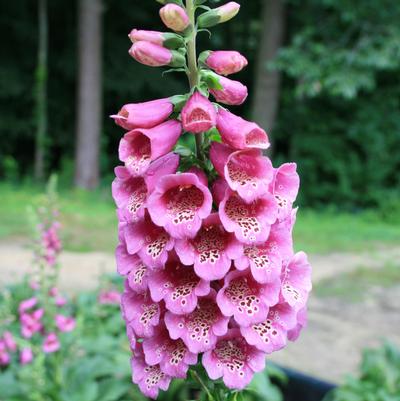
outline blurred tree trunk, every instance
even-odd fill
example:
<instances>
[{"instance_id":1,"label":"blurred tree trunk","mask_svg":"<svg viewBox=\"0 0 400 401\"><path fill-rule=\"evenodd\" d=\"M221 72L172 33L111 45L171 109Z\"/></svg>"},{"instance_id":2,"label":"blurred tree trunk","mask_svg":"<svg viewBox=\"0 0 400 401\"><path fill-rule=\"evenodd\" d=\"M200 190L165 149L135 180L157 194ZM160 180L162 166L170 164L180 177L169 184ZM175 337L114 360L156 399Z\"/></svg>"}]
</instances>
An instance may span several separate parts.
<instances>
[{"instance_id":1,"label":"blurred tree trunk","mask_svg":"<svg viewBox=\"0 0 400 401\"><path fill-rule=\"evenodd\" d=\"M47 124L47 81L48 35L47 4L47 0L38 0L38 42L37 65L35 73L36 87L36 131L35 146L34 169L34 176L36 180L42 180L44 176Z\"/></svg>"},{"instance_id":2,"label":"blurred tree trunk","mask_svg":"<svg viewBox=\"0 0 400 401\"><path fill-rule=\"evenodd\" d=\"M262 28L260 40L260 45L256 70L255 88L255 94L253 106L253 119L268 132L271 132L274 127L278 109L280 92L280 73L277 71L271 71L267 68L267 64L274 59L283 43L285 27L285 11L284 0L264 0L262 14Z\"/></svg>"},{"instance_id":3,"label":"blurred tree trunk","mask_svg":"<svg viewBox=\"0 0 400 401\"><path fill-rule=\"evenodd\" d=\"M100 148L102 101L102 7L101 0L79 0L78 11L78 34L79 70L77 100L77 122L75 164L75 186L87 189L94 189L99 183L99 164Z\"/></svg>"}]
</instances>

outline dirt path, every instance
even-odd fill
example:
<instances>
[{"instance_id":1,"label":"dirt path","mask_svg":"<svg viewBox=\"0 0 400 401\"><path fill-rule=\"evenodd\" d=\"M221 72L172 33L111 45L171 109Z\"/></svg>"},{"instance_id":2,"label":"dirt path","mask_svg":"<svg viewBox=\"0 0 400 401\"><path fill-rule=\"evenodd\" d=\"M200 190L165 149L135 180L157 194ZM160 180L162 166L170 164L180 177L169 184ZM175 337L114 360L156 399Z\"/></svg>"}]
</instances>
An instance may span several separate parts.
<instances>
[{"instance_id":1,"label":"dirt path","mask_svg":"<svg viewBox=\"0 0 400 401\"><path fill-rule=\"evenodd\" d=\"M378 345L383 337L391 339L400 346L400 315L398 305L400 305L400 283L394 283L393 287L384 289L374 288L367 295L364 302L349 303L337 298L321 299L312 295L310 299L309 326L295 344L291 344L284 350L271 356L271 360L330 381L339 382L343 375L350 372L355 372L360 359L360 352L365 347ZM70 292L86 289L95 288L100 274L115 271L114 256L103 252L81 253L64 252L61 259L62 269L60 284L61 289ZM327 279L361 267L378 268L386 263L400 260L400 248L383 248L378 251L354 254L335 253L327 255L311 255L310 260L314 268L313 277L314 284L323 279ZM18 244L12 243L0 243L0 287L7 283L17 280L30 270L31 259L31 251Z\"/></svg>"}]
</instances>

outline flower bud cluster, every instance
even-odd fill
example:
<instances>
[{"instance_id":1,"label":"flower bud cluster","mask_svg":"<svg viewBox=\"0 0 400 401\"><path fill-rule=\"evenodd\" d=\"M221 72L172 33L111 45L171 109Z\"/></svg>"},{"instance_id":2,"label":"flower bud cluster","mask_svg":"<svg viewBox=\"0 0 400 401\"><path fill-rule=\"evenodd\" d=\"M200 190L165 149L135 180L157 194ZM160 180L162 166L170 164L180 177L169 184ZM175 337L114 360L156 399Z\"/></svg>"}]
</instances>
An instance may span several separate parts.
<instances>
[{"instance_id":1,"label":"flower bud cluster","mask_svg":"<svg viewBox=\"0 0 400 401\"><path fill-rule=\"evenodd\" d=\"M156 398L159 389L166 390L172 378L185 378L190 366L201 362L211 380L222 379L229 389L243 389L251 380L254 373L265 367L265 356L284 347L288 340L295 340L306 323L306 305L311 286L311 268L304 252L294 253L292 235L297 209L293 207L299 188L299 177L294 163L285 163L276 169L262 151L270 146L268 134L254 122L247 121L207 99L210 92L219 103L234 105L242 104L247 96L247 88L241 83L222 76L237 72L247 65L247 60L237 52L204 52L200 57L201 79L209 86L206 93L201 85L193 88L184 105L178 109L172 98L125 105L114 118L117 124L127 130L119 144L119 159L125 165L116 167L112 193L116 204L119 223L119 244L116 250L117 272L126 278L121 303L132 353L133 380L146 396ZM197 139L205 135L208 142L202 158L190 166L178 155L176 145L183 133L193 133ZM209 15L217 15L221 23L238 13L231 3L199 16L199 26L210 26ZM167 4L182 9L174 16L182 21L184 9L177 5ZM167 26L179 32L183 25L173 25L169 19Z\"/></svg>"}]
</instances>

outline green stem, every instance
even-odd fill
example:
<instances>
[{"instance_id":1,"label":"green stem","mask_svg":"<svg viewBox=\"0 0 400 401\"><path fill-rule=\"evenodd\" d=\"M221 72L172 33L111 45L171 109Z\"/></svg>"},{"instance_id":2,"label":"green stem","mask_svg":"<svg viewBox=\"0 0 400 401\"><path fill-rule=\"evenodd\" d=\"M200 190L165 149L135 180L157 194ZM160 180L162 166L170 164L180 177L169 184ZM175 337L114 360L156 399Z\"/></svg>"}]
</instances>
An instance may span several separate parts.
<instances>
[{"instance_id":1,"label":"green stem","mask_svg":"<svg viewBox=\"0 0 400 401\"><path fill-rule=\"evenodd\" d=\"M187 44L188 71L188 77L191 91L199 84L199 74L197 62L196 40L197 34L197 29L195 21L195 9L194 0L186 0L186 10L190 20L192 30L190 39ZM204 161L204 155L202 150L203 146L204 137L203 133L195 134L196 146L196 150L197 158Z\"/></svg>"},{"instance_id":2,"label":"green stem","mask_svg":"<svg viewBox=\"0 0 400 401\"><path fill-rule=\"evenodd\" d=\"M204 390L207 395L209 399L209 401L215 401L215 400L208 388L196 371L192 370L191 371L192 375L196 381L200 384L200 387Z\"/></svg>"}]
</instances>

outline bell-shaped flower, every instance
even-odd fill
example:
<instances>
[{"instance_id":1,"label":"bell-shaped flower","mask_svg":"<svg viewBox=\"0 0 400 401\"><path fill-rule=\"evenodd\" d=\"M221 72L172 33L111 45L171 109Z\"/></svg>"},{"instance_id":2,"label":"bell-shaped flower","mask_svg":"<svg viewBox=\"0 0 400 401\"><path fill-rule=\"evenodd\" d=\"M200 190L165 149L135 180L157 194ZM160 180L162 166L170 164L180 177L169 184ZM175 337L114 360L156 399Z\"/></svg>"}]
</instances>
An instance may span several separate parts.
<instances>
[{"instance_id":1,"label":"bell-shaped flower","mask_svg":"<svg viewBox=\"0 0 400 401\"><path fill-rule=\"evenodd\" d=\"M57 335L54 332L50 332L44 339L44 343L43 341L42 349L44 353L53 353L59 350L61 345Z\"/></svg>"},{"instance_id":2,"label":"bell-shaped flower","mask_svg":"<svg viewBox=\"0 0 400 401\"><path fill-rule=\"evenodd\" d=\"M187 14L184 8L181 7L176 4L171 3L166 5L160 9L160 16L163 22L168 28L173 30L177 32L181 32L185 30L190 24L189 16Z\"/></svg>"},{"instance_id":3,"label":"bell-shaped flower","mask_svg":"<svg viewBox=\"0 0 400 401\"><path fill-rule=\"evenodd\" d=\"M149 288L153 301L158 302L164 300L166 308L174 314L187 314L193 312L197 305L198 297L208 295L210 291L210 283L198 277L194 272L192 267L186 267L181 264L175 256L172 256L166 265L164 270L157 271L152 274L149 279Z\"/></svg>"},{"instance_id":4,"label":"bell-shaped flower","mask_svg":"<svg viewBox=\"0 0 400 401\"><path fill-rule=\"evenodd\" d=\"M176 315L168 311L165 313L165 322L171 338L176 340L181 338L190 351L197 354L211 349L215 346L218 337L227 334L229 318L222 315L220 310L215 301L216 297L215 291L212 289L209 295L198 300L198 304L196 308L192 313L185 315Z\"/></svg>"},{"instance_id":5,"label":"bell-shaped flower","mask_svg":"<svg viewBox=\"0 0 400 401\"><path fill-rule=\"evenodd\" d=\"M293 309L299 310L305 307L309 293L312 289L311 276L311 267L308 261L307 255L303 252L298 252L293 257L282 273L282 283L281 294L282 300L288 303Z\"/></svg>"},{"instance_id":6,"label":"bell-shaped flower","mask_svg":"<svg viewBox=\"0 0 400 401\"><path fill-rule=\"evenodd\" d=\"M218 213L212 213L204 220L201 228L197 234L193 239L187 238L176 241L175 249L182 263L186 265L194 265L194 269L198 277L210 281L222 279L231 267L232 261L242 255L243 247L232 233L226 232L221 223Z\"/></svg>"},{"instance_id":7,"label":"bell-shaped flower","mask_svg":"<svg viewBox=\"0 0 400 401\"><path fill-rule=\"evenodd\" d=\"M184 56L180 52L173 50L168 49L162 46L150 42L142 41L138 41L133 44L128 53L138 62L147 66L156 67L164 66L177 67L183 67L186 61Z\"/></svg>"},{"instance_id":8,"label":"bell-shaped flower","mask_svg":"<svg viewBox=\"0 0 400 401\"><path fill-rule=\"evenodd\" d=\"M120 166L115 168L116 179L112 182L112 195L118 208L121 210L121 216L128 222L136 222L144 217L145 206L148 193L152 191L160 178L167 174L175 173L179 164L179 155L173 153L169 153L150 164L150 165L143 177L132 177L127 168Z\"/></svg>"},{"instance_id":9,"label":"bell-shaped flower","mask_svg":"<svg viewBox=\"0 0 400 401\"><path fill-rule=\"evenodd\" d=\"M305 306L297 312L297 323L295 327L288 331L287 336L289 341L296 341L299 336L301 332L307 325L308 316L307 315L307 307Z\"/></svg>"},{"instance_id":10,"label":"bell-shaped flower","mask_svg":"<svg viewBox=\"0 0 400 401\"><path fill-rule=\"evenodd\" d=\"M254 122L247 121L240 117L235 115L227 110L222 108L218 109L217 122L217 126L218 130L221 135L222 141L233 148L238 149L256 148L257 149L266 149L270 147L270 142L267 133Z\"/></svg>"},{"instance_id":11,"label":"bell-shaped flower","mask_svg":"<svg viewBox=\"0 0 400 401\"><path fill-rule=\"evenodd\" d=\"M286 303L278 304L271 308L270 308L267 319L263 322L246 327L241 327L240 330L242 334L245 338L248 344L253 345L258 349L268 354L279 350L286 346L288 337L288 331L292 329L296 326L296 311Z\"/></svg>"},{"instance_id":12,"label":"bell-shaped flower","mask_svg":"<svg viewBox=\"0 0 400 401\"><path fill-rule=\"evenodd\" d=\"M292 209L292 206L297 196L299 190L300 180L296 170L297 168L296 163L285 163L275 170L274 178L271 184L272 192L275 197L277 201L279 218L280 220L286 218L290 213Z\"/></svg>"},{"instance_id":13,"label":"bell-shaped flower","mask_svg":"<svg viewBox=\"0 0 400 401\"><path fill-rule=\"evenodd\" d=\"M253 346L248 344L241 335L239 329L232 329L224 336L219 338L215 348L205 352L202 358L202 363L207 372L211 380L217 380L221 378L226 386L231 389L243 389L249 384L253 377L254 373L264 370L265 366L265 354L257 349Z\"/></svg>"},{"instance_id":14,"label":"bell-shaped flower","mask_svg":"<svg viewBox=\"0 0 400 401\"><path fill-rule=\"evenodd\" d=\"M137 384L140 390L145 396L154 399L158 398L159 389L166 391L168 388L172 378L161 370L159 365L150 366L145 361L143 350L141 345L138 345L131 360L132 378L133 383Z\"/></svg>"},{"instance_id":15,"label":"bell-shaped flower","mask_svg":"<svg viewBox=\"0 0 400 401\"><path fill-rule=\"evenodd\" d=\"M32 362L33 358L33 353L31 348L29 347L23 347L20 353L19 360L21 365L26 365Z\"/></svg>"},{"instance_id":16,"label":"bell-shaped flower","mask_svg":"<svg viewBox=\"0 0 400 401\"><path fill-rule=\"evenodd\" d=\"M204 59L204 64L215 71L217 74L224 75L229 75L240 71L249 64L248 63L247 59L237 51L208 51L200 54L200 59Z\"/></svg>"},{"instance_id":17,"label":"bell-shaped flower","mask_svg":"<svg viewBox=\"0 0 400 401\"><path fill-rule=\"evenodd\" d=\"M137 254L132 255L128 253L125 242L122 242L117 246L116 251L116 258L117 270L119 274L126 277L128 281L129 286L133 291L137 293L141 293L145 292L148 288L148 281L149 277L152 273L152 270L145 265Z\"/></svg>"},{"instance_id":18,"label":"bell-shaped flower","mask_svg":"<svg viewBox=\"0 0 400 401\"><path fill-rule=\"evenodd\" d=\"M111 116L119 126L127 130L133 130L137 128L145 128L147 129L152 128L162 123L172 114L174 107L170 98L164 98L146 102L133 104L125 104L117 114Z\"/></svg>"},{"instance_id":19,"label":"bell-shaped flower","mask_svg":"<svg viewBox=\"0 0 400 401\"><path fill-rule=\"evenodd\" d=\"M264 283L273 282L280 278L282 267L282 258L278 250L272 247L268 242L261 244L245 245L244 248L243 256L235 260L235 265L238 270L244 270L250 267L251 273L254 279L260 283Z\"/></svg>"},{"instance_id":20,"label":"bell-shaped flower","mask_svg":"<svg viewBox=\"0 0 400 401\"><path fill-rule=\"evenodd\" d=\"M119 159L124 162L126 167L132 176L142 176L147 170L151 162L170 152L175 145L182 131L181 124L175 120L170 120L150 129L136 129L125 134L125 136L121 139L119 147Z\"/></svg>"},{"instance_id":21,"label":"bell-shaped flower","mask_svg":"<svg viewBox=\"0 0 400 401\"><path fill-rule=\"evenodd\" d=\"M212 206L212 197L207 185L205 174L193 170L193 172L167 175L160 179L154 191L148 198L148 209L154 223L163 228L174 238L181 239L187 237L193 238L197 233L201 226L202 220L210 214Z\"/></svg>"},{"instance_id":22,"label":"bell-shaped flower","mask_svg":"<svg viewBox=\"0 0 400 401\"><path fill-rule=\"evenodd\" d=\"M175 378L185 378L190 365L196 364L198 358L197 354L190 352L184 343L181 339L175 340L170 339L167 329L163 326L159 328L154 336L143 341L143 349L146 363L151 366L159 365L162 372Z\"/></svg>"},{"instance_id":23,"label":"bell-shaped flower","mask_svg":"<svg viewBox=\"0 0 400 401\"><path fill-rule=\"evenodd\" d=\"M118 208L121 210L121 216L128 222L135 222L143 218L145 209L145 203L147 196L147 189L145 181L143 177L132 177L127 168L120 166L115 168L116 179L112 182L112 195Z\"/></svg>"},{"instance_id":24,"label":"bell-shaped flower","mask_svg":"<svg viewBox=\"0 0 400 401\"><path fill-rule=\"evenodd\" d=\"M215 74L219 83L221 88L217 89L213 88L210 88L210 92L218 102L229 105L241 105L246 99L248 95L247 87L238 81L232 80L222 76Z\"/></svg>"},{"instance_id":25,"label":"bell-shaped flower","mask_svg":"<svg viewBox=\"0 0 400 401\"><path fill-rule=\"evenodd\" d=\"M129 254L137 254L146 266L156 269L164 267L168 257L168 252L174 247L174 239L161 227L155 225L147 215L146 215L144 219L136 223L128 224L124 229L127 248Z\"/></svg>"},{"instance_id":26,"label":"bell-shaped flower","mask_svg":"<svg viewBox=\"0 0 400 401\"><path fill-rule=\"evenodd\" d=\"M273 169L271 161L266 157L262 156L261 151L256 149L248 149L237 151L223 144L217 142L213 142L210 151L210 159L220 176L224 178L232 190L237 192L242 199L249 203L260 197L268 192L270 184L273 178Z\"/></svg>"},{"instance_id":27,"label":"bell-shaped flower","mask_svg":"<svg viewBox=\"0 0 400 401\"><path fill-rule=\"evenodd\" d=\"M219 215L222 223L226 231L233 232L238 240L244 244L252 244L266 241L269 235L271 225L276 221L277 215L277 206L274 198L271 194L266 194L262 197L248 204L236 193L227 188L224 198L219 205Z\"/></svg>"},{"instance_id":28,"label":"bell-shaped flower","mask_svg":"<svg viewBox=\"0 0 400 401\"><path fill-rule=\"evenodd\" d=\"M149 293L138 294L130 290L129 286L125 283L125 290L121 298L121 306L124 319L127 325L131 327L137 337L147 338L153 336L155 332L155 327L159 325L161 312L159 304L152 301Z\"/></svg>"},{"instance_id":29,"label":"bell-shaped flower","mask_svg":"<svg viewBox=\"0 0 400 401\"><path fill-rule=\"evenodd\" d=\"M208 131L216 125L216 121L217 115L215 108L211 102L204 96L198 92L195 92L186 103L181 112L182 125L184 130L192 133L196 134Z\"/></svg>"},{"instance_id":30,"label":"bell-shaped flower","mask_svg":"<svg viewBox=\"0 0 400 401\"><path fill-rule=\"evenodd\" d=\"M61 314L57 314L55 317L55 322L57 327L59 331L64 332L69 332L74 330L76 325L76 321L73 317L69 316L65 316Z\"/></svg>"},{"instance_id":31,"label":"bell-shaped flower","mask_svg":"<svg viewBox=\"0 0 400 401\"><path fill-rule=\"evenodd\" d=\"M292 258L294 254L292 233L294 224L296 219L297 208L292 210L291 214L281 221L277 220L271 227L270 234L268 238L267 244L271 252L279 252L282 260L282 265L286 266Z\"/></svg>"},{"instance_id":32,"label":"bell-shaped flower","mask_svg":"<svg viewBox=\"0 0 400 401\"><path fill-rule=\"evenodd\" d=\"M236 322L241 326L247 326L261 322L267 318L269 308L277 303L279 299L280 283L279 279L271 283L261 284L255 281L249 271L239 272L241 271L231 271L225 278L224 285L217 294L217 302L220 309L223 314L228 317L233 316Z\"/></svg>"},{"instance_id":33,"label":"bell-shaped flower","mask_svg":"<svg viewBox=\"0 0 400 401\"><path fill-rule=\"evenodd\" d=\"M128 36L133 43L140 41L144 41L149 42L171 49L176 49L184 46L184 41L183 36L168 32L162 32L146 30L141 30L133 29Z\"/></svg>"}]
</instances>

